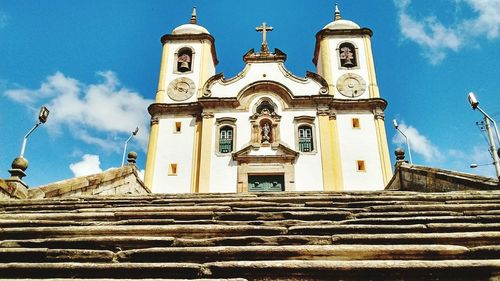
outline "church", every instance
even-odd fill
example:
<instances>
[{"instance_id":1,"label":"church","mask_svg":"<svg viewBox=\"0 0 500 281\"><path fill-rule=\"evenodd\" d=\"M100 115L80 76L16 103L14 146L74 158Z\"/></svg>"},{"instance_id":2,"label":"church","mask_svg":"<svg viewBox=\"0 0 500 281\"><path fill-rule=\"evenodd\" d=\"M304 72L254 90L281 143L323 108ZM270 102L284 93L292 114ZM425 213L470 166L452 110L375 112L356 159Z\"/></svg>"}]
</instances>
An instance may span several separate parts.
<instances>
[{"instance_id":1,"label":"church","mask_svg":"<svg viewBox=\"0 0 500 281\"><path fill-rule=\"evenodd\" d=\"M393 176L384 124L384 111L388 103L379 95L371 46L372 31L342 17L337 6L333 19L317 32L313 60L316 70L300 78L285 68L287 54L276 48L272 52L267 43L267 35L274 28L264 23L255 29L262 34L261 50L250 49L243 57L245 67L235 77L226 77L216 69L218 62L214 37L199 23L194 9L189 23L178 26L160 39L163 45L158 86L155 102L148 107L151 118L151 126L144 182L155 193L249 192L258 191L343 191L382 190Z\"/></svg>"}]
</instances>

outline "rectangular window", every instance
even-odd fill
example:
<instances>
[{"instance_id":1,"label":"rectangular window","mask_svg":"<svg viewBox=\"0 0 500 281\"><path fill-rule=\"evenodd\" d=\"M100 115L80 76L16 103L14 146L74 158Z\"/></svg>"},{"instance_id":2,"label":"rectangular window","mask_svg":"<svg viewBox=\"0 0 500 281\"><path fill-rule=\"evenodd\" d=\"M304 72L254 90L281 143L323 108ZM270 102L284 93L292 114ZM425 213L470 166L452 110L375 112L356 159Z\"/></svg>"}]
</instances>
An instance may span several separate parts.
<instances>
[{"instance_id":1,"label":"rectangular window","mask_svg":"<svg viewBox=\"0 0 500 281\"><path fill-rule=\"evenodd\" d=\"M360 122L359 118L352 118L352 128L360 128Z\"/></svg>"},{"instance_id":2,"label":"rectangular window","mask_svg":"<svg viewBox=\"0 0 500 281\"><path fill-rule=\"evenodd\" d=\"M303 125L299 127L298 132L299 137L298 141L299 147L299 151L304 152L311 152L313 151L312 132L312 128L308 125Z\"/></svg>"},{"instance_id":3,"label":"rectangular window","mask_svg":"<svg viewBox=\"0 0 500 281\"><path fill-rule=\"evenodd\" d=\"M169 171L168 175L171 176L176 176L177 174L177 165L176 163L172 163L170 164L169 165Z\"/></svg>"},{"instance_id":4,"label":"rectangular window","mask_svg":"<svg viewBox=\"0 0 500 281\"><path fill-rule=\"evenodd\" d=\"M181 131L181 127L182 123L180 122L175 122L174 133L180 133Z\"/></svg>"},{"instance_id":5,"label":"rectangular window","mask_svg":"<svg viewBox=\"0 0 500 281\"><path fill-rule=\"evenodd\" d=\"M366 162L362 160L358 160L356 161L357 165L357 171L366 171L365 163Z\"/></svg>"}]
</instances>

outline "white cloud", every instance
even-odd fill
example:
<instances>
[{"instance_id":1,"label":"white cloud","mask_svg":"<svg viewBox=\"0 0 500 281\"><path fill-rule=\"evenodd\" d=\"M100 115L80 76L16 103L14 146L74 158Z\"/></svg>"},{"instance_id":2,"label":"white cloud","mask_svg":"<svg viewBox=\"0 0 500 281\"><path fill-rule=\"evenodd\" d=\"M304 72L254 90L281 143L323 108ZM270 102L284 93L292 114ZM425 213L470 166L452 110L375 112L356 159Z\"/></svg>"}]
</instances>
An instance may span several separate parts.
<instances>
[{"instance_id":1,"label":"white cloud","mask_svg":"<svg viewBox=\"0 0 500 281\"><path fill-rule=\"evenodd\" d=\"M474 19L465 21L464 26L471 34L478 36L485 34L490 39L494 39L498 38L499 34L500 26L500 0L465 0L473 9L478 15L478 17Z\"/></svg>"},{"instance_id":2,"label":"white cloud","mask_svg":"<svg viewBox=\"0 0 500 281\"><path fill-rule=\"evenodd\" d=\"M78 162L70 164L69 167L70 169L73 173L75 177L85 176L97 173L102 172L102 168L101 170L100 165L99 155L94 155L87 154L83 155L82 160Z\"/></svg>"},{"instance_id":3,"label":"white cloud","mask_svg":"<svg viewBox=\"0 0 500 281\"><path fill-rule=\"evenodd\" d=\"M136 138L141 148L146 152L148 137L148 129L149 115L146 108L154 101L142 98L139 94L124 87L113 72L106 71L96 73L101 80L97 83L87 85L82 82L58 72L48 77L38 89L31 89L21 88L6 90L5 95L14 101L25 104L29 108L44 104L51 110L49 120L46 125L50 132L54 134L61 133L64 128L68 129L74 137L89 144L97 145L106 150L120 152L124 141L135 127L140 127Z\"/></svg>"},{"instance_id":4,"label":"white cloud","mask_svg":"<svg viewBox=\"0 0 500 281\"><path fill-rule=\"evenodd\" d=\"M402 122L399 126L399 128L408 138L410 143L410 147L412 155L415 153L422 155L427 162L438 161L442 160L442 155L437 147L425 136L420 133L417 129ZM393 136L392 141L395 144L399 144L406 149L406 141L404 137L398 132Z\"/></svg>"},{"instance_id":5,"label":"white cloud","mask_svg":"<svg viewBox=\"0 0 500 281\"><path fill-rule=\"evenodd\" d=\"M490 39L495 39L499 37L500 21L500 0L455 0L453 4L458 6L464 3L475 12L476 17L469 19L463 19L450 26L446 26L435 17L430 16L417 19L409 13L409 8L412 0L394 0L395 5L398 10L399 22L401 32L404 38L414 42L421 46L422 50L422 55L428 59L432 64L436 64L440 62L445 58L448 51L458 51L477 37L485 36Z\"/></svg>"}]
</instances>

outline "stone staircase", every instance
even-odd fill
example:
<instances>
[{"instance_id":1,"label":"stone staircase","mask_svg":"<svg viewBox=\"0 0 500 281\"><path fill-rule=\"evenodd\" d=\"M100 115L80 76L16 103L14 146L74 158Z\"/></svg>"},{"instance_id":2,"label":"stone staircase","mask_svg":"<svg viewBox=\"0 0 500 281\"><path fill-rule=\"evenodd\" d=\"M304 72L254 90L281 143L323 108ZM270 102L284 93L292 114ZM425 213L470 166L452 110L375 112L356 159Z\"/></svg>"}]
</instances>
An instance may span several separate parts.
<instances>
[{"instance_id":1,"label":"stone staircase","mask_svg":"<svg viewBox=\"0 0 500 281\"><path fill-rule=\"evenodd\" d=\"M394 191L350 193L296 192L277 193L148 195L83 197L30 200L0 201L0 279L52 280L123 279L161 280L169 279L190 280L500 280L500 191L470 191L439 193L429 193Z\"/></svg>"}]
</instances>

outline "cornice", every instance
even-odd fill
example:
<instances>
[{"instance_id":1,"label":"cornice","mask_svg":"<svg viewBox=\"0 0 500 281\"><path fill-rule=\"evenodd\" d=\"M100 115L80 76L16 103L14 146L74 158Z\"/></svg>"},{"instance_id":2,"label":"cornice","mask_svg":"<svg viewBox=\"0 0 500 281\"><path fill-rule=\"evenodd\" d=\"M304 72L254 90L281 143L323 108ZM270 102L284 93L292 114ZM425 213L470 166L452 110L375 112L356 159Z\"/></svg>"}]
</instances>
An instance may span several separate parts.
<instances>
[{"instance_id":1,"label":"cornice","mask_svg":"<svg viewBox=\"0 0 500 281\"><path fill-rule=\"evenodd\" d=\"M369 110L375 112L379 115L384 111L387 106L387 101L381 98L366 99L352 100L336 99L328 95L315 95L313 96L304 96L292 97L289 101L292 108L299 108L303 107L316 108L321 108L335 110ZM195 102L187 103L166 104L164 103L153 103L148 107L148 111L153 119L161 115L174 114L193 115L197 116L200 115L202 111L206 110L221 109L238 109L242 103L235 97L226 98L204 97Z\"/></svg>"},{"instance_id":2,"label":"cornice","mask_svg":"<svg viewBox=\"0 0 500 281\"><path fill-rule=\"evenodd\" d=\"M198 102L193 102L191 103L179 103L175 104L157 103L152 104L148 107L148 111L152 118L158 117L158 116L170 114L197 115L201 114L202 108Z\"/></svg>"}]
</instances>

